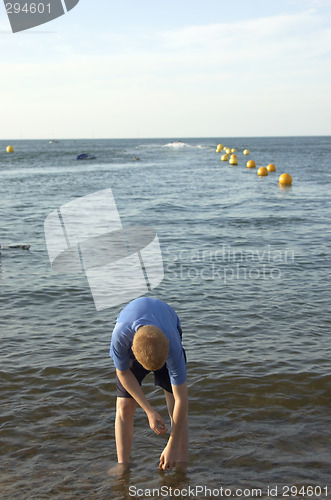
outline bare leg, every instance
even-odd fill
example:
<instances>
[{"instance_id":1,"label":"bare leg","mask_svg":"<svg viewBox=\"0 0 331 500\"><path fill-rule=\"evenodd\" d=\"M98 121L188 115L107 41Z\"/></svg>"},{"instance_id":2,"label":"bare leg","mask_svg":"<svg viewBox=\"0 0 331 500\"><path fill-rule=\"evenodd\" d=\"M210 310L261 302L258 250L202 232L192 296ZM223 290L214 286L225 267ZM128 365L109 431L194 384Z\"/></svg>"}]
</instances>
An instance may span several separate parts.
<instances>
[{"instance_id":1,"label":"bare leg","mask_svg":"<svg viewBox=\"0 0 331 500\"><path fill-rule=\"evenodd\" d=\"M164 391L165 397L168 411L170 419L171 419L171 423L172 425L173 415L173 411L175 402L173 394L165 390Z\"/></svg>"},{"instance_id":2,"label":"bare leg","mask_svg":"<svg viewBox=\"0 0 331 500\"><path fill-rule=\"evenodd\" d=\"M134 415L136 407L136 401L132 398L124 398L118 397L116 405L115 434L118 464L129 464L130 457L133 438L133 431Z\"/></svg>"},{"instance_id":3,"label":"bare leg","mask_svg":"<svg viewBox=\"0 0 331 500\"><path fill-rule=\"evenodd\" d=\"M181 472L185 472L187 467L188 457L188 421L186 417L186 422L181 436L180 449L180 460L177 461L176 468ZM164 390L166 401L167 406L172 426L173 418L173 412L175 401L173 394L168 392Z\"/></svg>"}]
</instances>

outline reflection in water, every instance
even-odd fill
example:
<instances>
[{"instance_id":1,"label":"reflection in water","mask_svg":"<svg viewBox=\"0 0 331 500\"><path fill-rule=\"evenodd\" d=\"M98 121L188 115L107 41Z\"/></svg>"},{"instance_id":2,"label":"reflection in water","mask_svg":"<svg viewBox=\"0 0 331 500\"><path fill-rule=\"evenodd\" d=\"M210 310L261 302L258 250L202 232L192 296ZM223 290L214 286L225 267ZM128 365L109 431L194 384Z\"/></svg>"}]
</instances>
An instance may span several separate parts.
<instances>
[{"instance_id":1,"label":"reflection in water","mask_svg":"<svg viewBox=\"0 0 331 500\"><path fill-rule=\"evenodd\" d=\"M123 468L119 467L115 467L110 474L111 478L110 490L111 494L109 498L120 499L125 499L132 498L132 495L130 495L130 475L131 477L130 471L127 467Z\"/></svg>"}]
</instances>

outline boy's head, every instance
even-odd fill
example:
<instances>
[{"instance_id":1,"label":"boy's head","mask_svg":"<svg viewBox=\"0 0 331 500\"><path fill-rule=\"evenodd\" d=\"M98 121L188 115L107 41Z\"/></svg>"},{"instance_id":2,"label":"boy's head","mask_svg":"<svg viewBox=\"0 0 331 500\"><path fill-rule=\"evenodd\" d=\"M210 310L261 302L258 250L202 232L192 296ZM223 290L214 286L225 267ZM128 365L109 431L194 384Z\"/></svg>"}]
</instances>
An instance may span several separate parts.
<instances>
[{"instance_id":1,"label":"boy's head","mask_svg":"<svg viewBox=\"0 0 331 500\"><path fill-rule=\"evenodd\" d=\"M135 357L140 364L146 369L151 371L155 371L161 368L165 364L169 349L169 341L161 329L151 325L143 326L138 329L133 338L132 350Z\"/></svg>"}]
</instances>

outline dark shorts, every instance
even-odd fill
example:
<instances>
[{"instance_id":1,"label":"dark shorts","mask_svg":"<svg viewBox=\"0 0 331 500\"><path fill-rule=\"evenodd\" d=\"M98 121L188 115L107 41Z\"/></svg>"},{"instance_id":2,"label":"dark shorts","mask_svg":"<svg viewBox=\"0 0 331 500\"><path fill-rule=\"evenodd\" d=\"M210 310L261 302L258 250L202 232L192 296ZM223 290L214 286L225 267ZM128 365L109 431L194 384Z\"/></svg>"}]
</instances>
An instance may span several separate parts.
<instances>
[{"instance_id":1,"label":"dark shorts","mask_svg":"<svg viewBox=\"0 0 331 500\"><path fill-rule=\"evenodd\" d=\"M161 369L154 371L154 385L162 388L168 392L172 394L172 389L168 370L166 362ZM133 359L130 369L141 386L143 380L150 371L145 369L136 359ZM133 398L126 390L121 383L117 375L116 376L116 381L117 397L128 398ZM186 357L185 350L183 349L185 360L186 362ZM180 337L182 338L182 332L179 330Z\"/></svg>"}]
</instances>

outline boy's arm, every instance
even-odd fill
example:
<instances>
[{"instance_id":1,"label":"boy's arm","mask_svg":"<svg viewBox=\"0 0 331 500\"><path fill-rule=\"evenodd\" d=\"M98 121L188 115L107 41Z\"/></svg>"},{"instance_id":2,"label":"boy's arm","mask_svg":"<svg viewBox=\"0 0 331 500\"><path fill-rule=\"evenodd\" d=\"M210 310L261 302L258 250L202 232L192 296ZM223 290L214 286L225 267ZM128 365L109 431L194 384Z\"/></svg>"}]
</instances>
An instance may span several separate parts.
<instances>
[{"instance_id":1,"label":"boy's arm","mask_svg":"<svg viewBox=\"0 0 331 500\"><path fill-rule=\"evenodd\" d=\"M160 458L160 467L165 470L170 469L175 466L177 461L185 461L187 453L187 439L186 439L188 431L187 427L188 425L187 419L188 413L188 398L187 382L177 386L172 384L172 388L175 402L173 412L173 422L169 439L167 445L163 451Z\"/></svg>"},{"instance_id":2,"label":"boy's arm","mask_svg":"<svg viewBox=\"0 0 331 500\"><path fill-rule=\"evenodd\" d=\"M161 416L151 406L146 398L140 385L130 369L123 371L116 369L117 375L120 381L123 386L141 407L145 411L149 421L150 428L157 434L163 434L167 432L167 429Z\"/></svg>"}]
</instances>

